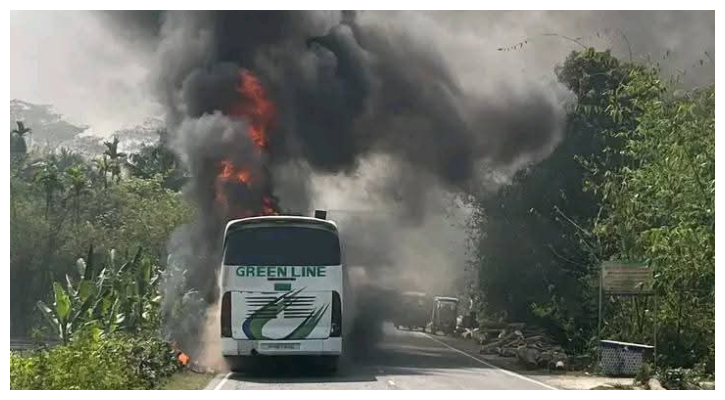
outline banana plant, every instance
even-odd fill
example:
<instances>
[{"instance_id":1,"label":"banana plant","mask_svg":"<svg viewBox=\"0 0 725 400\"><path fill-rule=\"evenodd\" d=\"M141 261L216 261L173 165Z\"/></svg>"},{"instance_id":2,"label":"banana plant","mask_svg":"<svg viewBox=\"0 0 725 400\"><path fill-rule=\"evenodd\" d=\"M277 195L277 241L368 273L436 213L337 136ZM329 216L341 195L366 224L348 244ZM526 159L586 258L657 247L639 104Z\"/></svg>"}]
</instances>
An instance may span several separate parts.
<instances>
[{"instance_id":1,"label":"banana plant","mask_svg":"<svg viewBox=\"0 0 725 400\"><path fill-rule=\"evenodd\" d=\"M92 335L96 336L121 330L135 332L154 324L158 316L158 310L161 297L158 293L158 286L160 275L156 265L143 255L140 247L133 257L116 268L116 250L111 250L104 266L96 267L93 256L93 246L90 246L87 258L78 260L76 264L80 280L76 282L66 274L65 289L59 281L53 284L54 303L52 307L39 300L38 307L50 325L63 342L67 342L78 329L82 327L90 329Z\"/></svg>"},{"instance_id":2,"label":"banana plant","mask_svg":"<svg viewBox=\"0 0 725 400\"><path fill-rule=\"evenodd\" d=\"M91 307L95 302L95 293L93 281L95 275L92 255L94 246L90 245L87 264L82 258L77 261L77 266L82 279L74 285L70 277L66 274L66 289L58 282L53 283L54 302L51 307L42 301L37 301L37 306L50 326L64 343L71 339L72 333L86 321Z\"/></svg>"},{"instance_id":3,"label":"banana plant","mask_svg":"<svg viewBox=\"0 0 725 400\"><path fill-rule=\"evenodd\" d=\"M122 265L119 269L116 276L115 287L120 299L123 299L121 308L124 315L123 328L129 331L137 331L152 323L160 300L157 289L159 280L159 275L153 263L148 259L142 256L142 251L140 247L132 260Z\"/></svg>"}]
</instances>

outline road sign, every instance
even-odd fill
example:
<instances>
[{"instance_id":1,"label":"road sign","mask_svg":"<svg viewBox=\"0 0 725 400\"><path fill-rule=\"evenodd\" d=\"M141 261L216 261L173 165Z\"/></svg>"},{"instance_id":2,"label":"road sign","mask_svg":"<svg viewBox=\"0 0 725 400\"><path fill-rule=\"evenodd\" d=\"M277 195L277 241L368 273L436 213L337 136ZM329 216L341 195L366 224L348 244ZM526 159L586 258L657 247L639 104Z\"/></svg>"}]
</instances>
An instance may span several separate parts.
<instances>
[{"instance_id":1,"label":"road sign","mask_svg":"<svg viewBox=\"0 0 725 400\"><path fill-rule=\"evenodd\" d=\"M599 295L598 340L601 340L601 331L603 311L602 309L603 303L602 298L604 294L615 296L623 295L625 296L650 295L654 295L654 322L653 326L654 354L653 362L656 367L657 353L657 306L658 300L653 288L653 270L645 264L640 262L622 261L603 261L601 267ZM600 362L602 362L602 354L600 351Z\"/></svg>"},{"instance_id":2,"label":"road sign","mask_svg":"<svg viewBox=\"0 0 725 400\"><path fill-rule=\"evenodd\" d=\"M602 287L605 293L622 295L635 294L653 294L653 276L652 269L644 264L640 263L623 262L615 261L606 261L602 263Z\"/></svg>"}]
</instances>

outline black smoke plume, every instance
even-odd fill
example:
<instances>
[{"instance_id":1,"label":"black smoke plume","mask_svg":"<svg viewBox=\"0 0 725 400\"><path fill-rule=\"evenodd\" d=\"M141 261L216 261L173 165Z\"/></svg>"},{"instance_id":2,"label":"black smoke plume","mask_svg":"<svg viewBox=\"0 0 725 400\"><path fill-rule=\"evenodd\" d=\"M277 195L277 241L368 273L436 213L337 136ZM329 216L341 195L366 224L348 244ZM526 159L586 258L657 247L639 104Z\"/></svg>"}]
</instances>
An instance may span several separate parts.
<instances>
[{"instance_id":1,"label":"black smoke plume","mask_svg":"<svg viewBox=\"0 0 725 400\"><path fill-rule=\"evenodd\" d=\"M134 26L151 36L157 60L153 74L158 97L165 107L173 146L189 166L193 180L186 191L197 207L196 221L177 233L170 244L172 254L189 256L177 261L186 272L186 288L196 288L208 304L215 303L222 228L228 219L238 216L219 206L217 183L222 161L229 160L252 170L261 183L241 191L225 190L228 204L259 213L261 199L271 195L279 212L308 213L312 205L310 182L314 174L355 174L363 160L379 154L395 160L375 195L385 201L404 205L410 218L421 219L426 212L428 186L439 186L452 193L470 193L483 172L498 168L513 168L544 157L556 143L563 126L563 111L552 95L539 89L522 90L502 82L494 95L483 95L462 85L448 65L446 50L421 39L402 25L363 22L354 12L273 12L201 12L127 13L120 15L121 25ZM275 106L274 122L267 133L267 145L260 149L250 138L250 117L232 112L239 99L240 71L248 71L257 78ZM367 253L388 254L391 249L368 249ZM167 304L177 300L167 293ZM192 351L194 340L189 340L186 347ZM194 329L184 333L194 338ZM351 261L364 266L366 260Z\"/></svg>"}]
</instances>

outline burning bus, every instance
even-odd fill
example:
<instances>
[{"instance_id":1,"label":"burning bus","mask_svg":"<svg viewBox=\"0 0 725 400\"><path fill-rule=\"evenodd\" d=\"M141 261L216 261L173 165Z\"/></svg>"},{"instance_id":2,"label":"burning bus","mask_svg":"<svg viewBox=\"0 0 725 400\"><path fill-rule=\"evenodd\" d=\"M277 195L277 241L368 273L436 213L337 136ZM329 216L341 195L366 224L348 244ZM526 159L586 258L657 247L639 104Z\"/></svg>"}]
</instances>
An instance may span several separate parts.
<instances>
[{"instance_id":1,"label":"burning bus","mask_svg":"<svg viewBox=\"0 0 725 400\"><path fill-rule=\"evenodd\" d=\"M225 229L221 278L221 338L223 355L232 369L240 369L252 358L260 356L294 356L299 355L318 356L326 370L335 371L342 351L343 271L337 225L332 221L326 220L326 213L317 211L314 218L295 216L260 216L229 221Z\"/></svg>"}]
</instances>

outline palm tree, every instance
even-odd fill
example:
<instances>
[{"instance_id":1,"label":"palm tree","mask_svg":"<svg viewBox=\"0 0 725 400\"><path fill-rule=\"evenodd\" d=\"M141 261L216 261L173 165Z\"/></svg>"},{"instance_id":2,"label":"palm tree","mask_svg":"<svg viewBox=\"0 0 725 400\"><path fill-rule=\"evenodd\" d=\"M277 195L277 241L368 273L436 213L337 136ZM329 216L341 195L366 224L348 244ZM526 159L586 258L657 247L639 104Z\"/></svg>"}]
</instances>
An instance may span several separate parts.
<instances>
[{"instance_id":1,"label":"palm tree","mask_svg":"<svg viewBox=\"0 0 725 400\"><path fill-rule=\"evenodd\" d=\"M80 165L75 165L68 168L65 173L68 176L73 198L74 208L74 220L77 224L80 214L80 197L87 192L88 181L85 172Z\"/></svg>"},{"instance_id":2,"label":"palm tree","mask_svg":"<svg viewBox=\"0 0 725 400\"><path fill-rule=\"evenodd\" d=\"M27 156L27 145L24 137L33 131L24 125L23 121L16 121L17 129L11 130L10 142L11 164L11 171L16 175L23 171L22 170Z\"/></svg>"},{"instance_id":3,"label":"palm tree","mask_svg":"<svg viewBox=\"0 0 725 400\"><path fill-rule=\"evenodd\" d=\"M106 154L102 154L104 155L100 158L96 158L93 163L95 164L99 174L103 180L104 189L108 188L107 187L107 175L111 167L111 165Z\"/></svg>"},{"instance_id":4,"label":"palm tree","mask_svg":"<svg viewBox=\"0 0 725 400\"><path fill-rule=\"evenodd\" d=\"M57 167L53 161L43 161L38 164L41 168L35 176L35 181L41 184L44 187L46 204L45 217L47 219L50 211L53 207L55 193L63 190L63 183Z\"/></svg>"},{"instance_id":5,"label":"palm tree","mask_svg":"<svg viewBox=\"0 0 725 400\"><path fill-rule=\"evenodd\" d=\"M56 164L60 172L61 171L66 171L71 167L84 164L85 162L84 158L80 155L67 148L62 147L57 154L56 160Z\"/></svg>"},{"instance_id":6,"label":"palm tree","mask_svg":"<svg viewBox=\"0 0 725 400\"><path fill-rule=\"evenodd\" d=\"M114 177L117 183L120 181L121 170L121 166L122 162L126 159L126 154L118 151L119 138L114 137L112 142L103 142L107 149L104 151L104 155L108 156L109 160L110 167L110 171L112 175L112 180Z\"/></svg>"},{"instance_id":7,"label":"palm tree","mask_svg":"<svg viewBox=\"0 0 725 400\"><path fill-rule=\"evenodd\" d=\"M11 153L22 154L27 154L27 146L25 140L25 136L31 133L32 129L25 126L23 121L16 121L17 128L11 131Z\"/></svg>"}]
</instances>

